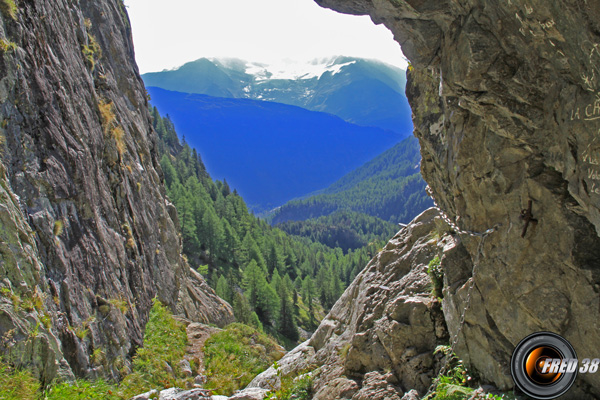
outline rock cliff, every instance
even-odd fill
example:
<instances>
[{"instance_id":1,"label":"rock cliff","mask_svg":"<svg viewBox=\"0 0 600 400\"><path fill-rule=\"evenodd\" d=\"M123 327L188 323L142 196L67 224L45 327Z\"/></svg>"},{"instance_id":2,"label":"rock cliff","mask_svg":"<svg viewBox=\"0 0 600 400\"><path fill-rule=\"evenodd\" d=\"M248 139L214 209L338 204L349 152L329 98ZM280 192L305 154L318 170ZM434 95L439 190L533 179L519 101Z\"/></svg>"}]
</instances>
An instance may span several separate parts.
<instances>
[{"instance_id":1,"label":"rock cliff","mask_svg":"<svg viewBox=\"0 0 600 400\"><path fill-rule=\"evenodd\" d=\"M152 298L156 296L174 311L190 320L221 325L233 321L231 307L216 296L200 275L192 271L182 255L176 211L165 196L145 90L135 64L129 21L122 0L3 0L0 4L0 134L2 149L0 172L0 280L0 334L2 351L13 363L33 367L46 384L58 374L66 376L117 376L128 369L129 359L141 342Z\"/></svg>"},{"instance_id":2,"label":"rock cliff","mask_svg":"<svg viewBox=\"0 0 600 400\"><path fill-rule=\"evenodd\" d=\"M545 329L565 335L582 357L598 357L600 302L600 5L586 0L316 0L321 5L344 13L365 14L390 28L411 62L407 91L422 152L422 170L441 208L459 227L432 240L433 214L424 214L414 227L399 233L345 293L310 341L287 357L327 366L320 373L332 380L316 382L317 396L366 397L366 387L392 398L409 389L425 390L438 361L430 354L435 344L456 340L455 352L483 379L504 390L513 386L508 367L512 350L525 335ZM128 358L141 342L143 328L154 295L189 320L222 324L232 320L230 306L219 300L181 256L175 211L164 195L144 88L134 62L129 23L121 0L1 0L0 5L0 198L0 344L3 354L17 364L32 366L46 383L57 375L117 375L128 368ZM438 307L427 293L424 263L441 251L444 274L443 318L448 328L447 336ZM581 375L567 397L581 399L600 397L600 379L597 374ZM525 232L522 215L531 200L533 219ZM484 239L462 231L483 232L492 227L498 228Z\"/></svg>"},{"instance_id":3,"label":"rock cliff","mask_svg":"<svg viewBox=\"0 0 600 400\"><path fill-rule=\"evenodd\" d=\"M443 262L445 273L444 315L451 338L458 336L455 350L481 378L504 390L513 387L509 366L512 350L519 341L532 332L547 330L561 334L572 343L580 357L597 357L599 347L600 231L600 5L586 0L549 1L545 0L316 0L321 5L345 13L370 15L374 23L383 23L391 30L411 63L407 91L423 156L422 172L441 208L461 229L479 232L498 226L485 240L463 233L457 234L468 257L448 255ZM580 399L600 397L600 379L597 374L580 375L566 398ZM525 232L522 214L531 200L533 219Z\"/></svg>"},{"instance_id":4,"label":"rock cliff","mask_svg":"<svg viewBox=\"0 0 600 400\"><path fill-rule=\"evenodd\" d=\"M433 285L427 271L433 259L456 253L456 257L468 257L459 240L448 233L448 227L439 216L437 210L432 208L426 211L398 233L353 281L309 340L296 348L279 361L279 371L270 368L252 381L248 386L269 389L280 384L279 378L319 367L319 373L313 384L314 399L343 399L400 400L411 388L426 393L440 365L440 359L433 354L437 346L448 343L449 338L440 303L432 293Z\"/></svg>"}]
</instances>

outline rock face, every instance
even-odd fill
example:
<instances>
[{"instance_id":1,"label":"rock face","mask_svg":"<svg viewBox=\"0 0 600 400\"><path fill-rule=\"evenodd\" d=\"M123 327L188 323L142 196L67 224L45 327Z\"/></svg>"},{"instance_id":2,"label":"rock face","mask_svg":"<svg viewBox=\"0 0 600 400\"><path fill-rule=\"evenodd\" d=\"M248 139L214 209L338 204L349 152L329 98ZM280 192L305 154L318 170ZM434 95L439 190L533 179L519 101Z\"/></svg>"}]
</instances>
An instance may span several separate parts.
<instances>
[{"instance_id":1,"label":"rock face","mask_svg":"<svg viewBox=\"0 0 600 400\"><path fill-rule=\"evenodd\" d=\"M174 311L193 321L222 325L233 320L230 306L218 298L198 274L192 271L182 256L175 209L166 198L147 106L146 94L135 64L129 22L122 0L34 0L18 2L14 10L2 1L0 27L0 134L2 149L0 176L1 215L0 244L0 334L2 350L15 364L33 366L46 383L57 374L87 376L115 376L128 369L128 360L141 342L152 298L156 296Z\"/></svg>"},{"instance_id":2,"label":"rock face","mask_svg":"<svg viewBox=\"0 0 600 400\"><path fill-rule=\"evenodd\" d=\"M447 234L447 225L443 224L435 209L429 209L396 235L356 278L337 302L309 341L299 346L278 361L280 375L286 376L320 367L320 371L313 383L314 399L369 399L373 400L399 399L412 388L424 394L427 390L439 367L439 361L433 353L437 345L449 342L440 304L432 294L433 285L427 271L429 263L437 256L456 253L467 255L457 238ZM252 381L248 387L277 388L279 377L274 368L270 368Z\"/></svg>"},{"instance_id":3,"label":"rock face","mask_svg":"<svg viewBox=\"0 0 600 400\"><path fill-rule=\"evenodd\" d=\"M442 209L463 229L482 232L498 223L502 226L482 243L478 238L461 234L471 265L445 260L446 281L444 309L451 336L459 335L456 351L482 378L505 390L513 386L509 368L510 356L517 343L531 332L547 330L566 336L581 357L596 357L599 347L600 237L600 34L600 7L597 2L573 0L558 1L550 0L316 0L321 5L344 13L365 14L390 28L411 63L407 93L412 107L415 132L422 146L422 171ZM566 397L576 399L600 397L600 376L596 374L580 375ZM466 305L467 281L475 268L474 285L464 325L459 331L459 319ZM533 222L521 238L524 222L519 217L531 199Z\"/></svg>"}]
</instances>

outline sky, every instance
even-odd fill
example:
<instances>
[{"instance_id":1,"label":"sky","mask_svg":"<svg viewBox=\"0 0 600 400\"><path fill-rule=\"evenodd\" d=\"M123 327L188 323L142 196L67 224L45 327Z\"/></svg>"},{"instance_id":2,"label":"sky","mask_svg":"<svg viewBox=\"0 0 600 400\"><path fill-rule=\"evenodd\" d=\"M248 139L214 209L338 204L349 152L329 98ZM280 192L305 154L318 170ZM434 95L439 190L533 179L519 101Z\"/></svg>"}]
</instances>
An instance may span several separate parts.
<instances>
[{"instance_id":1,"label":"sky","mask_svg":"<svg viewBox=\"0 0 600 400\"><path fill-rule=\"evenodd\" d=\"M312 0L124 0L131 20L137 62L141 73L172 69L202 57L233 57L251 61L274 63L284 60L305 61L339 55L377 59L402 68L407 66L399 46L393 39L391 32L382 25L376 26L368 16L357 16L343 15L320 7Z\"/></svg>"}]
</instances>

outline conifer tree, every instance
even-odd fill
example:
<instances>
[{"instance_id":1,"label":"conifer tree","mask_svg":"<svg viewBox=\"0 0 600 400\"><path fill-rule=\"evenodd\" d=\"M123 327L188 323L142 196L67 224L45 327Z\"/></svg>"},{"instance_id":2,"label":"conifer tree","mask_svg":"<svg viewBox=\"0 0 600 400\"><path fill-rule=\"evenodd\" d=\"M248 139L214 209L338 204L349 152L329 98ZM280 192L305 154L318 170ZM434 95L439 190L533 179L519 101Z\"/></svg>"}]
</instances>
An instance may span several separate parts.
<instances>
[{"instance_id":1,"label":"conifer tree","mask_svg":"<svg viewBox=\"0 0 600 400\"><path fill-rule=\"evenodd\" d=\"M309 274L305 279L303 283L303 297L304 301L308 304L310 318L312 323L314 323L314 313L313 302L315 294L315 289L314 284L312 279Z\"/></svg>"},{"instance_id":2,"label":"conifer tree","mask_svg":"<svg viewBox=\"0 0 600 400\"><path fill-rule=\"evenodd\" d=\"M232 308L233 306L234 315L237 321L242 323L249 324L250 322L250 318L252 311L248 301L246 297L239 292L235 292L233 296L233 301Z\"/></svg>"},{"instance_id":3,"label":"conifer tree","mask_svg":"<svg viewBox=\"0 0 600 400\"><path fill-rule=\"evenodd\" d=\"M232 302L231 290L229 285L227 281L223 275L220 275L218 280L217 281L216 288L215 290L217 295L223 299L230 303Z\"/></svg>"},{"instance_id":4,"label":"conifer tree","mask_svg":"<svg viewBox=\"0 0 600 400\"><path fill-rule=\"evenodd\" d=\"M256 312L252 312L250 316L250 318L249 325L255 327L257 330L262 331L263 331L263 324L261 323L259 318Z\"/></svg>"},{"instance_id":5,"label":"conifer tree","mask_svg":"<svg viewBox=\"0 0 600 400\"><path fill-rule=\"evenodd\" d=\"M297 341L299 337L298 329L294 317L293 306L290 297L288 287L283 281L279 287L280 306L278 324L278 331L284 336L294 341Z\"/></svg>"}]
</instances>

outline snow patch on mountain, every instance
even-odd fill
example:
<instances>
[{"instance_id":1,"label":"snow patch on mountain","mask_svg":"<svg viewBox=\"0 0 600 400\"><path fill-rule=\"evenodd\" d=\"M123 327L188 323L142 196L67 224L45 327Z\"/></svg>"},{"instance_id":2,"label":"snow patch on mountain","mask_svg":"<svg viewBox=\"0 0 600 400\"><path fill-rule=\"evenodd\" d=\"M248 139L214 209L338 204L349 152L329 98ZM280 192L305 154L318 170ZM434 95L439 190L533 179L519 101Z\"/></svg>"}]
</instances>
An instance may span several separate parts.
<instances>
[{"instance_id":1,"label":"snow patch on mountain","mask_svg":"<svg viewBox=\"0 0 600 400\"><path fill-rule=\"evenodd\" d=\"M255 82L259 82L273 80L306 80L315 78L318 79L324 74L329 72L333 75L337 74L345 67L356 63L356 60L343 62L343 58L337 56L328 58L309 60L311 61L302 61L287 59L272 63L265 63L245 61L237 59L210 59L213 63L218 63L228 68L237 70L253 77Z\"/></svg>"}]
</instances>

